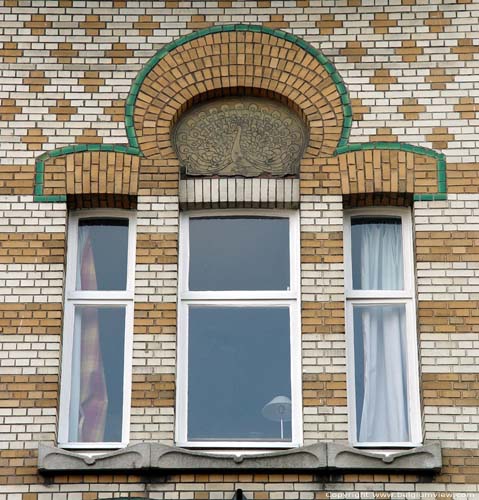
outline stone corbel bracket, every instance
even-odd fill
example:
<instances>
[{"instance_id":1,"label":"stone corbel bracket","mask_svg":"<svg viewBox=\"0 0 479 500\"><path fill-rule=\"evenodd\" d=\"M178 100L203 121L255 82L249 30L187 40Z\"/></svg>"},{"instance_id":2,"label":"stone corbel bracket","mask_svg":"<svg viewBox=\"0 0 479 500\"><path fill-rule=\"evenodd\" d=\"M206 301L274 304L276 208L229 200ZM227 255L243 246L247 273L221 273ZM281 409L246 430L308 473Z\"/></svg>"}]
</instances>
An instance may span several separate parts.
<instances>
[{"instance_id":1,"label":"stone corbel bracket","mask_svg":"<svg viewBox=\"0 0 479 500\"><path fill-rule=\"evenodd\" d=\"M326 472L330 470L382 470L434 472L440 470L442 461L440 443L434 442L412 449L389 454L369 452L334 443L320 443L295 449L262 454L242 455L225 455L200 452L153 443L143 443L130 446L120 450L100 455L90 456L83 453L75 453L40 443L38 468L41 473L50 474L65 472L80 473L115 471L126 472L163 472L174 471L178 472L199 471L249 471L288 472L295 471Z\"/></svg>"}]
</instances>

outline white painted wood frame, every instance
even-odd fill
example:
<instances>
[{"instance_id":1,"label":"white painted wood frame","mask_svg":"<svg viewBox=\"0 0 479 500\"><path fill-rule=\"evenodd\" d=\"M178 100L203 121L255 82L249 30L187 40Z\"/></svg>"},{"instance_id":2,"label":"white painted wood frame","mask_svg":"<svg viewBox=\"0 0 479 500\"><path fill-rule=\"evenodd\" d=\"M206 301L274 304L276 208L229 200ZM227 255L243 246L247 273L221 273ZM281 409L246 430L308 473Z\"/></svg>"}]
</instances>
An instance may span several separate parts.
<instances>
[{"instance_id":1,"label":"white painted wood frame","mask_svg":"<svg viewBox=\"0 0 479 500\"><path fill-rule=\"evenodd\" d=\"M241 210L226 209L222 210L193 211L181 214L180 218L178 318L177 392L176 411L176 444L183 447L217 449L273 449L299 447L302 443L302 395L301 372L301 329L300 306L300 248L299 215L298 211L286 210ZM290 315L290 356L291 368L292 438L290 442L280 441L225 441L219 440L197 441L188 441L188 305L218 305L237 307L265 307L289 307ZM231 216L289 218L290 270L290 291L210 291L192 292L188 291L189 255L189 219L196 217L231 217Z\"/></svg>"},{"instance_id":2,"label":"white painted wood frame","mask_svg":"<svg viewBox=\"0 0 479 500\"><path fill-rule=\"evenodd\" d=\"M422 442L420 397L419 390L418 348L416 310L416 300L414 272L413 229L410 210L406 208L378 207L379 208L357 209L345 211L344 228L345 288L347 372L347 379L349 438L352 445L358 447L382 448L409 447L419 446ZM406 351L409 422L409 435L411 440L407 442L359 442L357 436L355 366L353 312L353 305L391 305L393 304L404 304L406 313ZM385 218L390 217L401 218L403 256L404 288L400 290L353 290L351 231L351 219L357 216Z\"/></svg>"},{"instance_id":3,"label":"white painted wood frame","mask_svg":"<svg viewBox=\"0 0 479 500\"><path fill-rule=\"evenodd\" d=\"M58 437L58 446L63 448L76 449L108 449L125 447L129 440L133 343L134 299L134 288L136 253L136 213L125 210L117 210L94 209L73 212L69 215L67 259L64 300L64 307L60 407ZM125 307L125 337L123 368L123 393L122 438L121 442L69 442L69 412L71 393L75 306L115 307ZM80 220L97 218L120 219L128 219L127 285L125 290L113 291L81 291L75 290L75 283L77 271L78 251L78 229Z\"/></svg>"}]
</instances>

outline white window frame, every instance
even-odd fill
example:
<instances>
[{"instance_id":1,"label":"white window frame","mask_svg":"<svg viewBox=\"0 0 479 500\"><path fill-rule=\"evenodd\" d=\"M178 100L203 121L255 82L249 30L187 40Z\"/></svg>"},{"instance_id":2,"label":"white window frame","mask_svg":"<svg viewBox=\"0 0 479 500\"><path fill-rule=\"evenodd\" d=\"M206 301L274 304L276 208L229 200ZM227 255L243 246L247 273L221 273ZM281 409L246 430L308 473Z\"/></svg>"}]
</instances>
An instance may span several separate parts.
<instances>
[{"instance_id":1,"label":"white window frame","mask_svg":"<svg viewBox=\"0 0 479 500\"><path fill-rule=\"evenodd\" d=\"M351 444L356 447L384 448L393 447L413 447L421 445L422 441L420 398L419 391L418 346L416 311L416 299L414 271L413 230L411 214L410 210L406 208L378 208L348 210L344 216L345 286L346 342L349 437ZM354 339L353 316L353 305L359 305L376 305L404 304L406 313L406 343L409 425L409 433L411 440L407 442L359 442L357 436L356 412ZM382 217L400 217L402 231L404 286L404 290L354 290L352 279L351 218L359 216Z\"/></svg>"},{"instance_id":2,"label":"white window frame","mask_svg":"<svg viewBox=\"0 0 479 500\"><path fill-rule=\"evenodd\" d=\"M176 445L189 448L230 449L269 449L298 447L302 445L302 404L301 359L300 276L300 236L298 211L286 210L226 210L200 210L180 214L178 317L177 395L176 408ZM187 441L188 421L188 306L194 304L220 305L234 307L283 307L288 306L290 310L290 352L292 418L291 422L292 434L291 441L232 441L211 440L205 441ZM288 218L290 231L290 290L284 291L188 291L189 261L189 219L199 217L227 217L229 216Z\"/></svg>"},{"instance_id":3,"label":"white window frame","mask_svg":"<svg viewBox=\"0 0 479 500\"><path fill-rule=\"evenodd\" d=\"M134 305L134 288L136 253L136 214L130 211L117 209L94 209L71 212L69 216L64 305L63 336L60 403L58 438L58 446L62 448L77 449L104 449L119 448L127 446L129 438L131 394L133 339ZM112 306L125 306L125 343L124 348L122 436L121 442L69 442L69 410L71 393L74 325L75 315L75 306L83 306L103 307ZM125 290L117 291L76 291L76 284L78 253L78 229L80 220L97 218L128 219L127 285Z\"/></svg>"}]
</instances>

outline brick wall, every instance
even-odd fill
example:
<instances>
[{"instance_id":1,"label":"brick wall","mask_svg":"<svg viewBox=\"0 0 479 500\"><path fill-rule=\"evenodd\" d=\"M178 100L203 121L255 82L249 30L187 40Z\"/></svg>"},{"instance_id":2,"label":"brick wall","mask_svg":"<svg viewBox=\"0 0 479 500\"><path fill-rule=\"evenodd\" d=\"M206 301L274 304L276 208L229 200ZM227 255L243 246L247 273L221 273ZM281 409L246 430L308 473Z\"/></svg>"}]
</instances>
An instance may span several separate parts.
<instances>
[{"instance_id":1,"label":"brick wall","mask_svg":"<svg viewBox=\"0 0 479 500\"><path fill-rule=\"evenodd\" d=\"M116 497L142 497L177 500L230 498L239 486L249 499L321 499L332 493L373 495L434 493L448 497L479 493L478 409L479 301L479 154L477 114L479 4L474 0L452 2L325 0L175 2L0 0L0 498L11 500L92 500ZM56 443L67 206L128 206L134 198L138 216L131 430L130 440L174 443L177 260L179 189L178 163L173 155L167 159L152 155L139 159L130 152L80 153L45 160L44 193L58 197L53 201L39 201L33 195L38 182L35 161L43 154L68 145L130 145L124 121L126 101L134 79L150 58L168 43L195 30L228 23L252 23L287 31L319 48L335 66L350 93L352 117L349 144L401 141L445 153L448 195L441 201L414 201L415 242L421 384L425 440L440 439L443 447L443 472L435 476L372 473L327 475L207 474L149 477L104 475L40 477L36 469L37 442ZM364 186L376 180L363 167L376 155L385 167L377 191L434 193L439 181L434 162L409 152L345 152L341 159L331 155L318 160L312 149L301 165L301 239L303 419L305 445L321 440L347 441L347 407L344 320L343 207L363 203L412 203L411 198L359 199ZM79 168L88 162L97 168L87 183ZM190 104L186 98L168 110L173 118ZM189 87L189 60L178 91ZM101 191L91 178L104 176L108 189ZM122 183L111 176L121 169ZM114 191L118 197L96 196ZM289 97L294 101L295 87L291 85ZM159 130L167 142L169 130ZM408 175L398 174L400 164Z\"/></svg>"}]
</instances>

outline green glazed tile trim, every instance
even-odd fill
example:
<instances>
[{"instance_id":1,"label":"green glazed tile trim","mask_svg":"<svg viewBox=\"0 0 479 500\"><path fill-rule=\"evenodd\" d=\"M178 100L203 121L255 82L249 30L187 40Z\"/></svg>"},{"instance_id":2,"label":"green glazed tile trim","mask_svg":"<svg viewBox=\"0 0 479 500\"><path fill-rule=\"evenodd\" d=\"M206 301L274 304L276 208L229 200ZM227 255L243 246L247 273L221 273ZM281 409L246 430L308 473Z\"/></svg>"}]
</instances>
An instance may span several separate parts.
<instances>
[{"instance_id":1,"label":"green glazed tile trim","mask_svg":"<svg viewBox=\"0 0 479 500\"><path fill-rule=\"evenodd\" d=\"M436 159L437 179L437 194L414 194L414 201L442 201L447 199L447 186L446 163L445 155L429 148L398 142L370 142L368 143L359 143L349 144L337 148L334 154L336 156L350 152L365 150L397 150L430 157Z\"/></svg>"},{"instance_id":2,"label":"green glazed tile trim","mask_svg":"<svg viewBox=\"0 0 479 500\"><path fill-rule=\"evenodd\" d=\"M337 148L335 152L335 156L353 151L364 150L373 150L377 149L386 150L397 150L414 153L431 157L437 160L441 159L445 162L444 155L426 147L412 145L407 143L395 142L370 142L368 143L358 143L348 144Z\"/></svg>"},{"instance_id":3,"label":"green glazed tile trim","mask_svg":"<svg viewBox=\"0 0 479 500\"><path fill-rule=\"evenodd\" d=\"M439 193L435 194L415 194L414 197L414 201L446 201L447 199L447 194L443 193Z\"/></svg>"},{"instance_id":4,"label":"green glazed tile trim","mask_svg":"<svg viewBox=\"0 0 479 500\"><path fill-rule=\"evenodd\" d=\"M264 33L281 39L285 39L300 47L315 58L324 68L334 82L340 96L344 116L352 116L352 107L347 89L342 78L334 66L327 57L304 40L292 34L260 25L234 24L236 25L218 25L196 31L171 42L158 51L145 65L138 74L130 90L125 107L125 127L130 147L139 148L134 125L134 110L139 91L145 79L153 68L172 50L191 41L214 33L238 31L245 32ZM342 132L338 147L347 145L352 123L348 120L343 120Z\"/></svg>"},{"instance_id":5,"label":"green glazed tile trim","mask_svg":"<svg viewBox=\"0 0 479 500\"><path fill-rule=\"evenodd\" d=\"M67 198L66 196L62 195L39 195L34 197L34 201L37 202L44 202L55 203L66 202Z\"/></svg>"},{"instance_id":6,"label":"green glazed tile trim","mask_svg":"<svg viewBox=\"0 0 479 500\"><path fill-rule=\"evenodd\" d=\"M447 181L446 162L445 155L441 153L437 163L438 190L438 193L447 193Z\"/></svg>"},{"instance_id":7,"label":"green glazed tile trim","mask_svg":"<svg viewBox=\"0 0 479 500\"><path fill-rule=\"evenodd\" d=\"M41 202L66 202L66 196L62 195L43 195L44 184L45 162L49 159L64 156L71 154L89 151L112 152L122 153L134 156L144 156L138 148L132 147L130 142L129 146L108 144L88 144L70 145L50 151L44 153L36 159L35 165L34 186L34 201Z\"/></svg>"}]
</instances>

